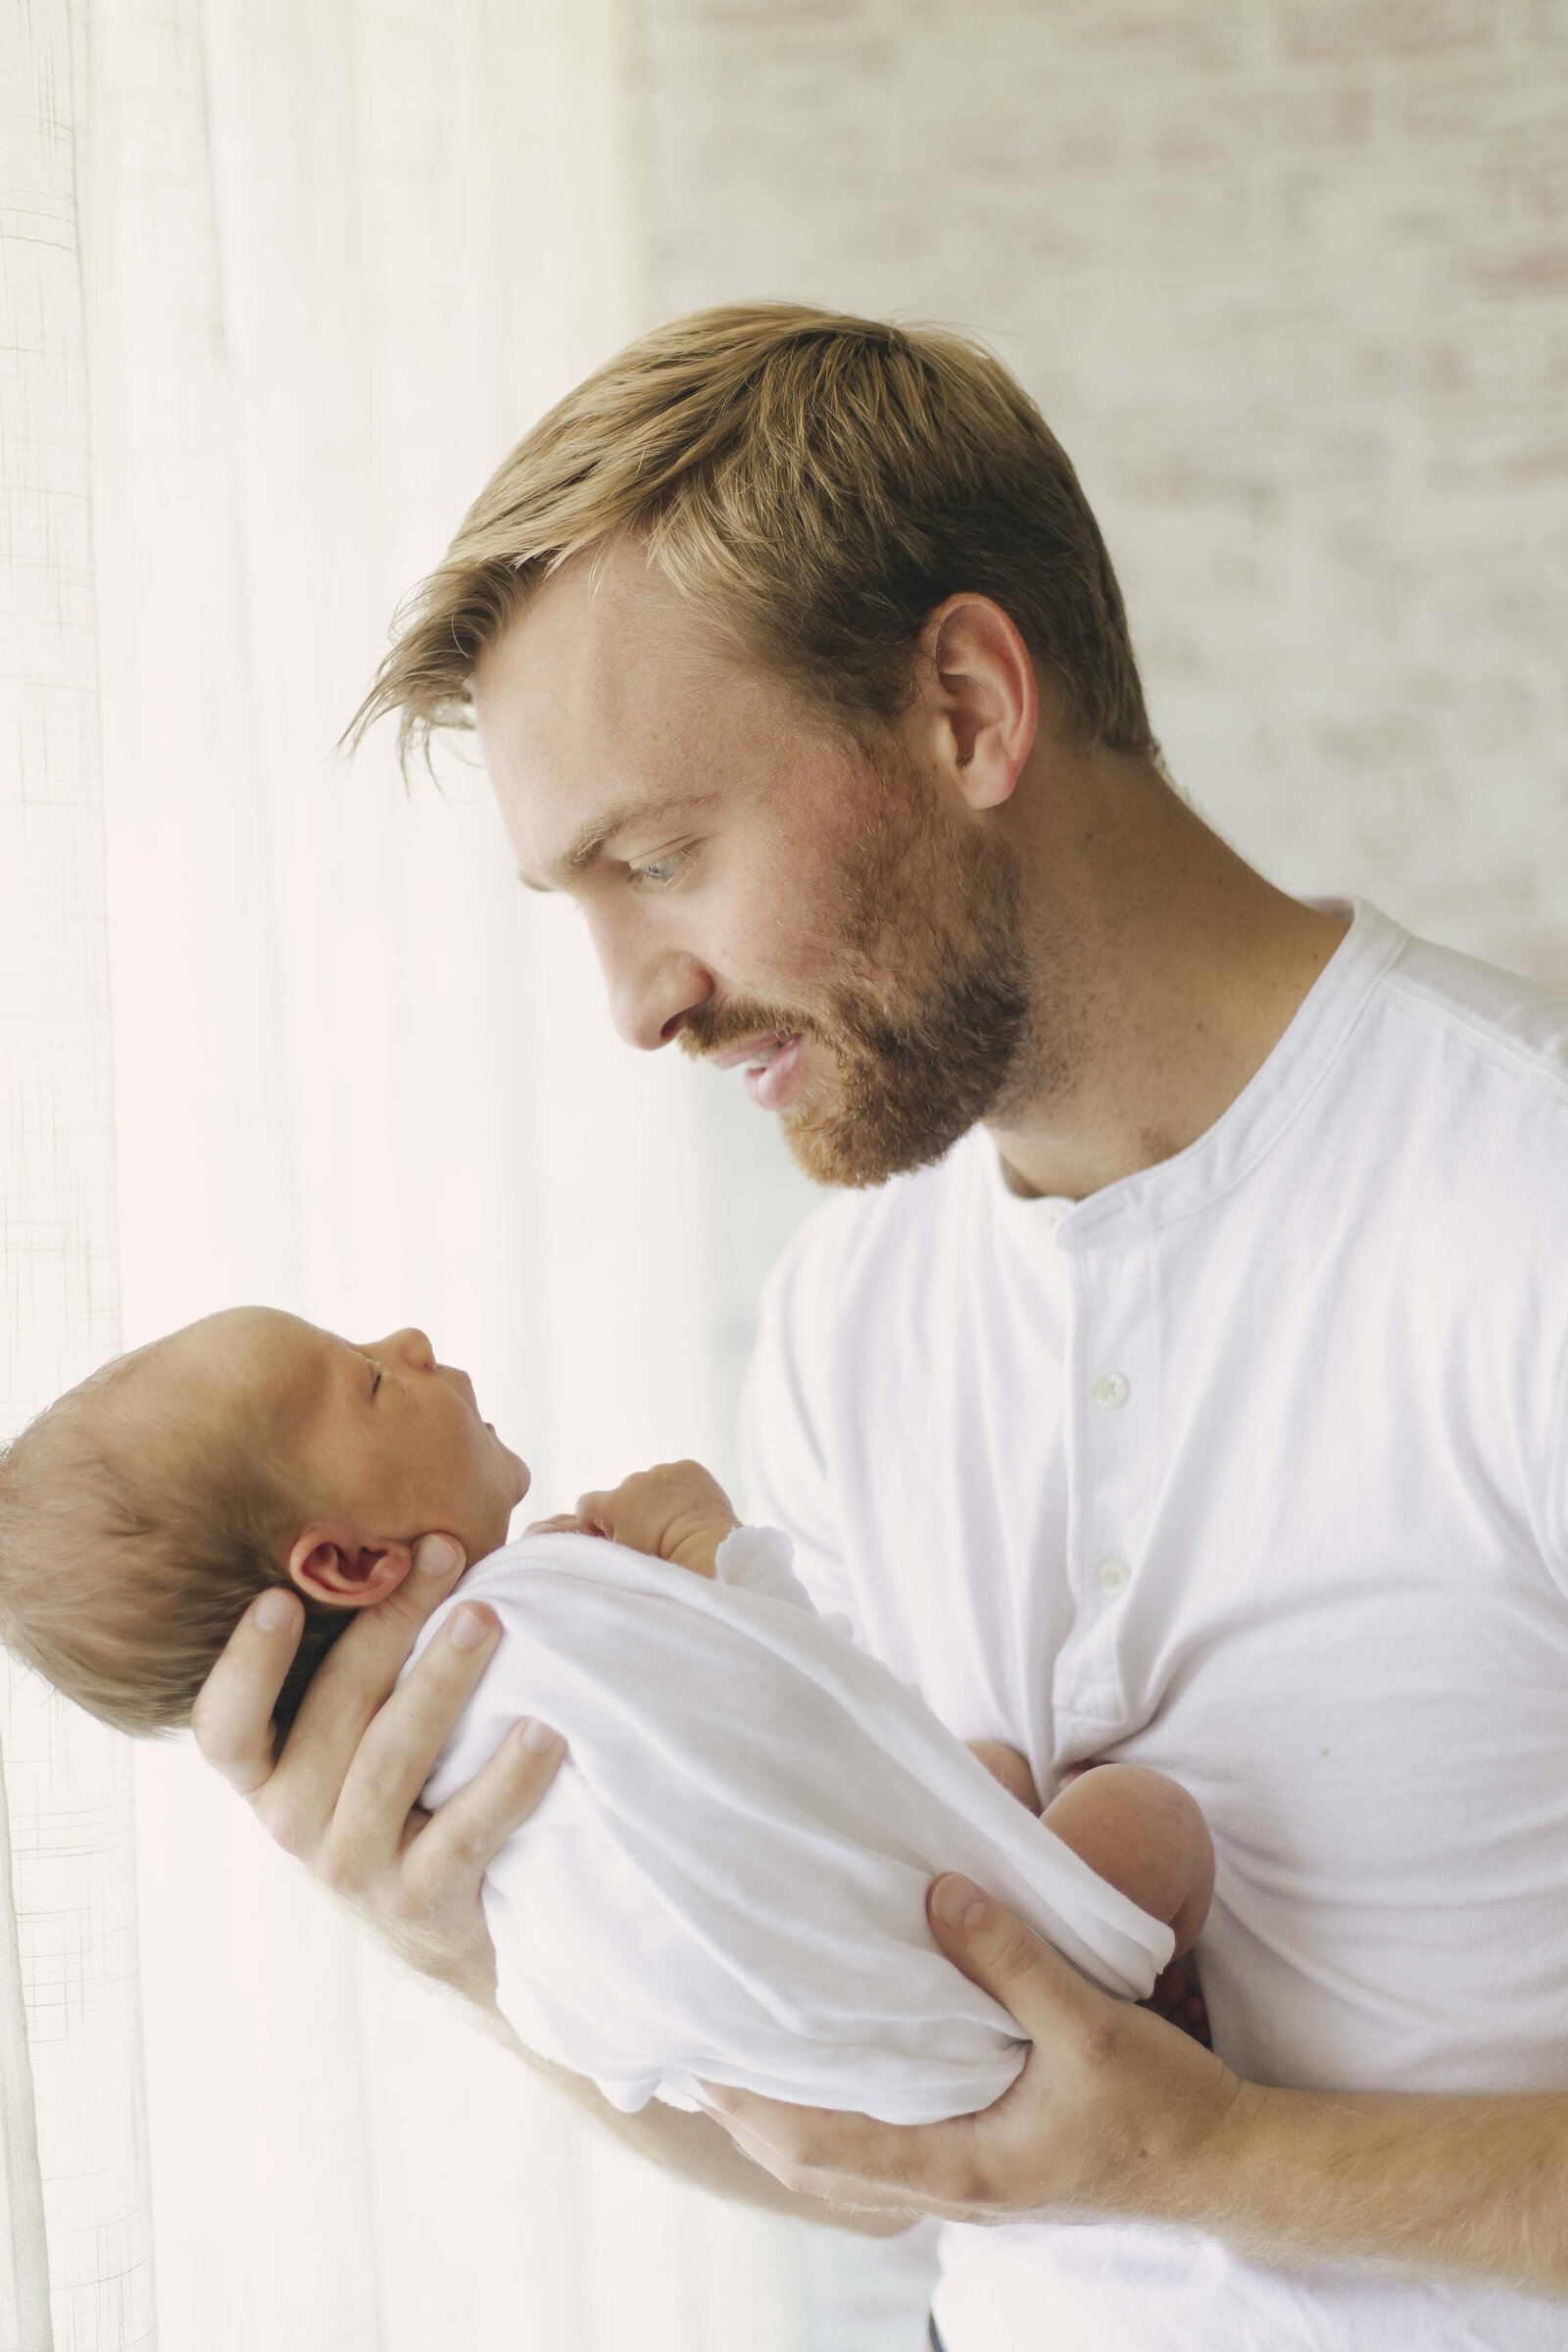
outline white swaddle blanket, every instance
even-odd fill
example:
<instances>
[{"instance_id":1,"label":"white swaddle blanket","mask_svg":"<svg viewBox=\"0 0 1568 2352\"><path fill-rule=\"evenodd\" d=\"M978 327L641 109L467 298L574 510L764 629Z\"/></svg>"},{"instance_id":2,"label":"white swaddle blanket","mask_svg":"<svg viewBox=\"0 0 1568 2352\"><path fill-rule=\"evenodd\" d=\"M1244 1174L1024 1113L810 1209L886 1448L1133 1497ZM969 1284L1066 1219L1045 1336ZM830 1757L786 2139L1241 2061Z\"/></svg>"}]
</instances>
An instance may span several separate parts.
<instances>
[{"instance_id":1,"label":"white swaddle blanket","mask_svg":"<svg viewBox=\"0 0 1568 2352\"><path fill-rule=\"evenodd\" d=\"M537 1810L489 1864L482 1899L498 1961L498 2006L525 2047L592 2080L617 2109L634 2112L652 2096L692 2110L696 2078L905 2125L941 2120L988 2106L1013 2082L1028 2051L1008 2014L941 1953L924 1915L928 1882L950 1869L967 1873L1108 1992L1143 1999L1173 1950L1172 1933L1102 1880L1007 1792L910 1689L848 1640L846 1621L820 1616L791 1568L791 1541L776 1529L737 1529L719 1546L716 1583L595 1536L550 1531L516 1541L478 1563L422 1627L404 1675L461 1602L480 1598L497 1610L503 1636L476 1691L434 1765L419 1801L432 1809L482 1768L517 1718L536 1714L564 1734L570 1749Z\"/></svg>"}]
</instances>

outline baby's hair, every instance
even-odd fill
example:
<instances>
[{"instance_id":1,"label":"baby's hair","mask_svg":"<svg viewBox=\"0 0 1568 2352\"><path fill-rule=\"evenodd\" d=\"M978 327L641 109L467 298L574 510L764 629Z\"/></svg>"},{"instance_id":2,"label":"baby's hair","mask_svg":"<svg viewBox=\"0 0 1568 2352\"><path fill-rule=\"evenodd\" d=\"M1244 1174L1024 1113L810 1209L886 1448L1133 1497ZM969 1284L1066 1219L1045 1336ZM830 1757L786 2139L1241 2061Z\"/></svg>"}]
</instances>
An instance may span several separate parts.
<instances>
[{"instance_id":1,"label":"baby's hair","mask_svg":"<svg viewBox=\"0 0 1568 2352\"><path fill-rule=\"evenodd\" d=\"M176 1429L135 1377L149 1348L104 1366L41 1412L0 1455L0 1642L68 1697L105 1723L132 1736L160 1736L189 1727L196 1695L247 1606L267 1587L290 1585L283 1546L307 1516L274 1460L267 1433L244 1421L236 1401L213 1395ZM286 1734L316 1667L355 1614L302 1596L306 1613L299 1647L274 1711L280 1736Z\"/></svg>"}]
</instances>

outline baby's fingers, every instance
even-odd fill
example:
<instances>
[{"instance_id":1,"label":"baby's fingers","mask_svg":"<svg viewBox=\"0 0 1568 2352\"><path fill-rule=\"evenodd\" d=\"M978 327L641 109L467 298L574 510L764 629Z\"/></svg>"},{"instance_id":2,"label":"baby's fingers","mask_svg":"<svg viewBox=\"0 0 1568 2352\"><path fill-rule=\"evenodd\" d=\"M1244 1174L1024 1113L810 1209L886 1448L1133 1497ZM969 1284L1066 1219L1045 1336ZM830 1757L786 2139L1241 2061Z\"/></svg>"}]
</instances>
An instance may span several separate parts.
<instances>
[{"instance_id":1,"label":"baby's fingers","mask_svg":"<svg viewBox=\"0 0 1568 2352\"><path fill-rule=\"evenodd\" d=\"M626 1540L624 1532L636 1515L634 1509L619 1490L591 1491L579 1495L575 1508L575 1522L584 1532L609 1538Z\"/></svg>"}]
</instances>

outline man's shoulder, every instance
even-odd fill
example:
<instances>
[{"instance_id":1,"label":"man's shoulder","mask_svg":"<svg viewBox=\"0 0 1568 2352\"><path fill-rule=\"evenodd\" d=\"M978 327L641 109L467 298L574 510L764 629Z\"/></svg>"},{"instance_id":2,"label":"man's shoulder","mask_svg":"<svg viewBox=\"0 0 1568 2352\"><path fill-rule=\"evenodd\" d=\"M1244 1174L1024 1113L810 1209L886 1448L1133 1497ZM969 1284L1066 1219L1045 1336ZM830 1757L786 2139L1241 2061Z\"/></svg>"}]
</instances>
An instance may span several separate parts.
<instances>
[{"instance_id":1,"label":"man's shoulder","mask_svg":"<svg viewBox=\"0 0 1568 2352\"><path fill-rule=\"evenodd\" d=\"M1568 1111L1568 984L1527 976L1470 955L1412 935L1381 980L1382 1001L1411 1037L1440 1042L1461 1086L1485 1073L1495 1075L1495 1101Z\"/></svg>"},{"instance_id":2,"label":"man's shoulder","mask_svg":"<svg viewBox=\"0 0 1568 2352\"><path fill-rule=\"evenodd\" d=\"M1400 1231L1414 1259L1427 1245L1467 1280L1484 1266L1489 1287L1510 1298L1539 1287L1560 1300L1568 1274L1568 994L1561 987L1412 936L1380 979L1376 1016L1365 1032L1366 1054L1351 1059L1341 1173L1358 1164L1381 1197L1399 1201Z\"/></svg>"}]
</instances>

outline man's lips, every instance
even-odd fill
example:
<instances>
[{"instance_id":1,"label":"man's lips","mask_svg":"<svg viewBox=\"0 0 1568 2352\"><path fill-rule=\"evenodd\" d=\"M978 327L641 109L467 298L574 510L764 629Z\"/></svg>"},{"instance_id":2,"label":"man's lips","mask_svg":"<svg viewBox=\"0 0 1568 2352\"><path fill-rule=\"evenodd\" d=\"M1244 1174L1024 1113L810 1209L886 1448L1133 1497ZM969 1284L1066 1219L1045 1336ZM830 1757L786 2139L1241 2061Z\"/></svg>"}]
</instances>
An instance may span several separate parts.
<instances>
[{"instance_id":1,"label":"man's lips","mask_svg":"<svg viewBox=\"0 0 1568 2352\"><path fill-rule=\"evenodd\" d=\"M805 1040L798 1037L785 1042L762 1068L747 1068L743 1078L744 1087L753 1102L767 1110L782 1110L797 1096L804 1081L803 1058L807 1051Z\"/></svg>"},{"instance_id":2,"label":"man's lips","mask_svg":"<svg viewBox=\"0 0 1568 2352\"><path fill-rule=\"evenodd\" d=\"M722 1069L731 1068L741 1063L760 1063L771 1056L775 1049L790 1042L797 1033L767 1033L705 1056L712 1066Z\"/></svg>"}]
</instances>

